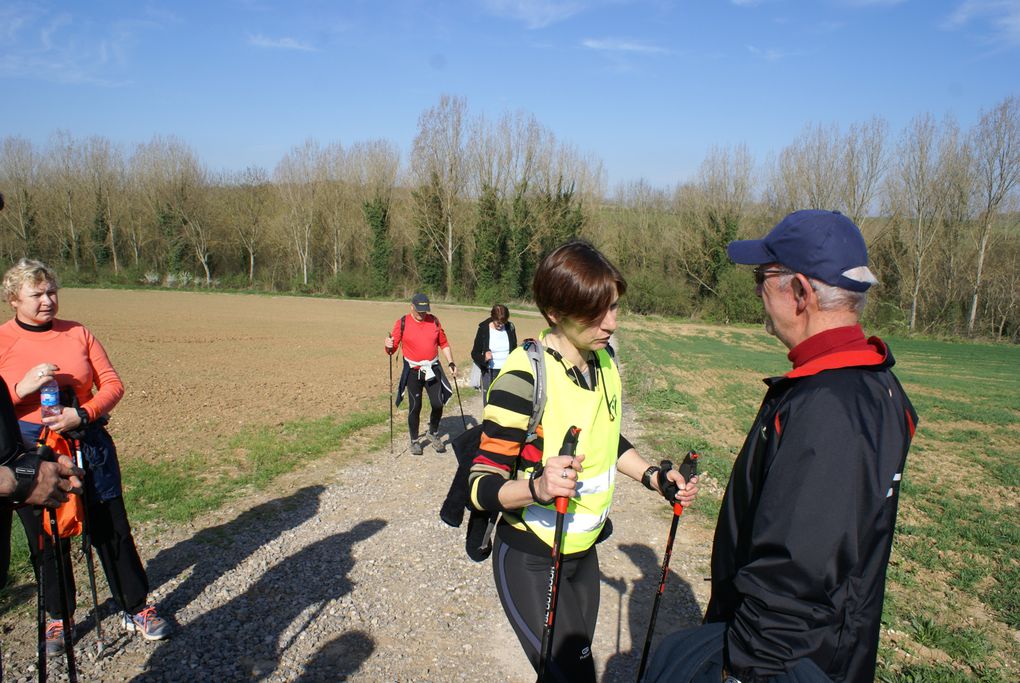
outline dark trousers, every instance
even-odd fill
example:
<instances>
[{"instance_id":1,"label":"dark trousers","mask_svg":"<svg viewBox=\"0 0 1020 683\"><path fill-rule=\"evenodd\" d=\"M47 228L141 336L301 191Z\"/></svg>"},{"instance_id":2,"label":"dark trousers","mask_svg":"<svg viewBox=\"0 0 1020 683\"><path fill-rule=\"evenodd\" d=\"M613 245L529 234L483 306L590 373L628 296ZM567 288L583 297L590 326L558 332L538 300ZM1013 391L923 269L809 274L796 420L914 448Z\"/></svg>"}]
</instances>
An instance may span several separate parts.
<instances>
[{"instance_id":1,"label":"dark trousers","mask_svg":"<svg viewBox=\"0 0 1020 683\"><path fill-rule=\"evenodd\" d=\"M0 508L0 588L5 587L9 576L9 567L11 556L11 549L10 540L13 512L13 508Z\"/></svg>"},{"instance_id":2,"label":"dark trousers","mask_svg":"<svg viewBox=\"0 0 1020 683\"><path fill-rule=\"evenodd\" d=\"M596 676L591 644L596 625L600 596L600 574L596 548L592 547L585 556L562 561L550 660L547 664L547 679L563 683L595 683ZM538 669L549 586L551 559L548 555L535 555L514 549L502 542L497 532L492 557L493 570L497 592L510 623L533 666Z\"/></svg>"},{"instance_id":3,"label":"dark trousers","mask_svg":"<svg viewBox=\"0 0 1020 683\"><path fill-rule=\"evenodd\" d=\"M98 555L114 599L121 610L134 614L144 608L149 590L147 576L138 554L128 521L123 498L118 497L108 501L92 503L88 508L89 531L93 545ZM54 548L50 538L46 536L43 543L41 580L44 592L46 610L53 619L61 616L60 593L58 587ZM39 538L41 519L30 506L18 510L26 533L34 567L39 568ZM71 613L76 603L75 583L69 559L71 542L81 542L74 538L62 539L60 544L65 556L68 570L65 574L65 587ZM36 580L40 580L37 569Z\"/></svg>"},{"instance_id":4,"label":"dark trousers","mask_svg":"<svg viewBox=\"0 0 1020 683\"><path fill-rule=\"evenodd\" d=\"M430 382L425 382L420 371L412 367L407 378L406 389L408 400L408 426L411 439L417 439L419 435L420 414L422 407L422 392L427 392L431 407L429 422L429 433L437 433L443 410L443 406L440 395L441 383L437 374Z\"/></svg>"}]
</instances>

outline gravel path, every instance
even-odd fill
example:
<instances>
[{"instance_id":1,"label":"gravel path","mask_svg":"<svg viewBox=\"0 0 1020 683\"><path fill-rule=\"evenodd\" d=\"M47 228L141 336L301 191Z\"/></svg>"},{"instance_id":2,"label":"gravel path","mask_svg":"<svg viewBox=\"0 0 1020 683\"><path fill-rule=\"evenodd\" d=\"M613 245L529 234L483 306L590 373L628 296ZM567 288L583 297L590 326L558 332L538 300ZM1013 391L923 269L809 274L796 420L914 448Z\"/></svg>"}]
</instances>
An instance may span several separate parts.
<instances>
[{"instance_id":1,"label":"gravel path","mask_svg":"<svg viewBox=\"0 0 1020 683\"><path fill-rule=\"evenodd\" d=\"M344 445L344 453L361 453L339 465L329 457L282 479L270 493L228 506L188 527L142 526L135 530L154 587L152 598L178 625L172 640L152 644L119 631L112 601L106 602L103 630L108 642L103 657L95 658L95 630L90 627L85 566L78 566L80 635L76 649L82 681L501 681L530 683L535 677L503 615L492 582L490 563L473 564L463 551L463 529L452 529L439 520L438 511L455 467L451 449L440 455L427 448L423 457L369 450L366 445L382 432L377 429ZM616 534L599 547L603 579L600 618L594 648L601 681L634 681L671 515L663 502L626 478L620 480L612 514ZM707 566L711 531L695 519L684 517L674 551L671 577L658 616L659 635L698 621L707 597ZM34 595L29 587L18 610L2 619L5 681L35 681ZM50 680L67 680L63 658L50 658ZM458 433L462 425L453 403L454 416L443 419L442 432ZM480 415L479 399L465 396L465 410ZM625 419L625 433L641 441L633 421Z\"/></svg>"}]
</instances>

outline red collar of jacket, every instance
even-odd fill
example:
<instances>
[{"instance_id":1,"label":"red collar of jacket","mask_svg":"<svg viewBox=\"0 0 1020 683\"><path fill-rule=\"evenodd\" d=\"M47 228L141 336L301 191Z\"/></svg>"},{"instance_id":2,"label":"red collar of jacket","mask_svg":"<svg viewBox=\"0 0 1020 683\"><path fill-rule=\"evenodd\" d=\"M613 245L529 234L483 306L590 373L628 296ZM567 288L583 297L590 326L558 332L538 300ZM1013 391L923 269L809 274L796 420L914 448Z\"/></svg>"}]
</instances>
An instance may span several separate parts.
<instances>
[{"instance_id":1,"label":"red collar of jacket","mask_svg":"<svg viewBox=\"0 0 1020 683\"><path fill-rule=\"evenodd\" d=\"M877 337L865 338L860 324L850 326L835 328L821 332L805 340L789 351L788 356L794 368L783 377L794 378L810 376L826 370L850 367L879 365L885 362L889 354L886 345Z\"/></svg>"}]
</instances>

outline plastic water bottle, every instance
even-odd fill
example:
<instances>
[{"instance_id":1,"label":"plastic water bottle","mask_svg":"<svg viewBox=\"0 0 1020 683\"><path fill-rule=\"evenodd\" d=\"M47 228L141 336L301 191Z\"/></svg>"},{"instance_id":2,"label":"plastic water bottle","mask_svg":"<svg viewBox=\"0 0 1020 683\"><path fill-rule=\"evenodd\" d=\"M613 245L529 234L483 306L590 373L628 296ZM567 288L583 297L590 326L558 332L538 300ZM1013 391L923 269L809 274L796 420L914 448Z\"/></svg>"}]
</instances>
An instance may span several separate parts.
<instances>
[{"instance_id":1,"label":"plastic water bottle","mask_svg":"<svg viewBox=\"0 0 1020 683\"><path fill-rule=\"evenodd\" d=\"M39 388L40 395L41 415L42 418L60 415L62 410L60 403L59 392L59 387L55 379L51 379Z\"/></svg>"}]
</instances>

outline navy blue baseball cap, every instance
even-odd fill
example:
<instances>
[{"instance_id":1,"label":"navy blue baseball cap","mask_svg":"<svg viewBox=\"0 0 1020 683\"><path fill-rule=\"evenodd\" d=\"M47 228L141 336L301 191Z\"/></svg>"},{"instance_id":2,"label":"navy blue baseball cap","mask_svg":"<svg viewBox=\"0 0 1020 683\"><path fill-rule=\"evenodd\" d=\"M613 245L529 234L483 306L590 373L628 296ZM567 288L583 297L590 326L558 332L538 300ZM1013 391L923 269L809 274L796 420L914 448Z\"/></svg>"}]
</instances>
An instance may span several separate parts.
<instances>
[{"instance_id":1,"label":"navy blue baseball cap","mask_svg":"<svg viewBox=\"0 0 1020 683\"><path fill-rule=\"evenodd\" d=\"M794 271L834 286L853 291L864 292L877 281L867 266L868 258L866 244L857 225L838 211L814 210L800 210L787 215L760 240L745 240L729 242L727 249L728 256L734 263L748 265L778 263Z\"/></svg>"},{"instance_id":2,"label":"navy blue baseball cap","mask_svg":"<svg viewBox=\"0 0 1020 683\"><path fill-rule=\"evenodd\" d=\"M416 311L422 313L430 311L430 303L428 297L422 293L415 293L411 299L411 303L415 310Z\"/></svg>"}]
</instances>

